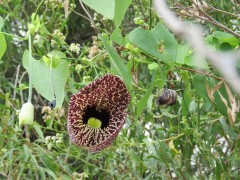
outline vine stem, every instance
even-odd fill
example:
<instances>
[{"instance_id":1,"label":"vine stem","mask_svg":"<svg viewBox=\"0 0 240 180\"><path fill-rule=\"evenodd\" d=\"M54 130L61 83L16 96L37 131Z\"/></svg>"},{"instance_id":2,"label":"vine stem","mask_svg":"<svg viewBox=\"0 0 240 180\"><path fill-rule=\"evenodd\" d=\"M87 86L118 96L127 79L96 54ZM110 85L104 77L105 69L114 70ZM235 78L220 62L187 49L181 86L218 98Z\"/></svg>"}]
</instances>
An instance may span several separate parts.
<instances>
[{"instance_id":1,"label":"vine stem","mask_svg":"<svg viewBox=\"0 0 240 180\"><path fill-rule=\"evenodd\" d=\"M32 94L32 50L31 45L32 47L31 40L31 33L29 30L29 36L28 38L29 42L28 40L29 50L29 91L28 102L32 103L31 102Z\"/></svg>"},{"instance_id":2,"label":"vine stem","mask_svg":"<svg viewBox=\"0 0 240 180\"><path fill-rule=\"evenodd\" d=\"M53 58L52 60L53 56L51 56L50 59L50 80L52 85L53 95L54 93L54 98L56 98L54 84L53 83L52 70L52 64Z\"/></svg>"},{"instance_id":3,"label":"vine stem","mask_svg":"<svg viewBox=\"0 0 240 180\"><path fill-rule=\"evenodd\" d=\"M204 75L210 77L214 78L221 81L222 80L226 80L224 78L215 76L211 74L201 71L197 69L193 69L185 67L177 67L177 68L189 71Z\"/></svg>"}]
</instances>

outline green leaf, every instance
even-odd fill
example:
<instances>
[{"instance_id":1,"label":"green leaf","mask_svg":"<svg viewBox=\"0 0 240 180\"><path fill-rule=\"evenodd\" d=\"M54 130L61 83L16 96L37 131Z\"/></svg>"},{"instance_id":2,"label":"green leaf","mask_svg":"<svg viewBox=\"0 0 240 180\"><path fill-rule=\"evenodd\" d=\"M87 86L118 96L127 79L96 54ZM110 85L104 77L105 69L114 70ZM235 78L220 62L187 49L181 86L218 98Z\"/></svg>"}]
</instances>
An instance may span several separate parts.
<instances>
[{"instance_id":1,"label":"green leaf","mask_svg":"<svg viewBox=\"0 0 240 180\"><path fill-rule=\"evenodd\" d=\"M44 139L44 136L40 126L36 121L33 126L39 137L39 139Z\"/></svg>"},{"instance_id":2,"label":"green leaf","mask_svg":"<svg viewBox=\"0 0 240 180\"><path fill-rule=\"evenodd\" d=\"M232 127L228 125L225 118L224 117L220 117L220 119L219 120L224 131L227 135L231 135L229 136L231 137L235 140L239 139L238 138L238 134L234 131Z\"/></svg>"},{"instance_id":3,"label":"green leaf","mask_svg":"<svg viewBox=\"0 0 240 180\"><path fill-rule=\"evenodd\" d=\"M23 146L24 157L24 161L27 162L29 159L30 155L32 155L32 153L30 152L32 152L25 143Z\"/></svg>"},{"instance_id":4,"label":"green leaf","mask_svg":"<svg viewBox=\"0 0 240 180\"><path fill-rule=\"evenodd\" d=\"M178 45L177 50L176 62L180 64L184 64L185 60L184 62L185 57L188 55L188 52L190 48L190 46L186 44L180 44L182 45Z\"/></svg>"},{"instance_id":5,"label":"green leaf","mask_svg":"<svg viewBox=\"0 0 240 180\"><path fill-rule=\"evenodd\" d=\"M64 90L65 84L69 75L69 73L68 62L63 58L66 58L65 54L59 51L53 51L48 54L59 56L61 60L59 64L56 68L52 68L52 79L50 79L50 68L42 61L44 60L36 60L32 57L32 72L31 76L32 78L33 86L37 91L39 93L45 98L49 101L52 101L54 98L54 92L55 90L56 100L56 106L61 107L64 99ZM29 72L29 51L25 50L24 54L22 59L24 68Z\"/></svg>"},{"instance_id":6,"label":"green leaf","mask_svg":"<svg viewBox=\"0 0 240 180\"><path fill-rule=\"evenodd\" d=\"M149 97L152 93L153 87L154 89L155 82L152 82L152 83L149 88L148 88L146 93L144 95L140 100L137 105L136 119L138 119L140 116L142 112L146 107Z\"/></svg>"},{"instance_id":7,"label":"green leaf","mask_svg":"<svg viewBox=\"0 0 240 180\"><path fill-rule=\"evenodd\" d=\"M127 67L128 66L124 63L124 59L121 58L117 53L113 47L108 44L106 39L103 36L99 35L99 39L102 40L103 43L110 56L110 61L113 72L117 75L118 75L123 78L124 82L125 82L128 89L130 90L132 89L132 85L133 81L131 74Z\"/></svg>"},{"instance_id":8,"label":"green leaf","mask_svg":"<svg viewBox=\"0 0 240 180\"><path fill-rule=\"evenodd\" d=\"M0 59L1 59L5 52L7 48L7 46L5 38L3 34L0 34Z\"/></svg>"},{"instance_id":9,"label":"green leaf","mask_svg":"<svg viewBox=\"0 0 240 180\"><path fill-rule=\"evenodd\" d=\"M39 154L41 159L47 168L54 172L59 171L59 166L58 165L54 160L54 159L46 154L47 155L43 154Z\"/></svg>"},{"instance_id":10,"label":"green leaf","mask_svg":"<svg viewBox=\"0 0 240 180\"><path fill-rule=\"evenodd\" d=\"M2 17L0 15L0 32L1 30L4 25L4 21Z\"/></svg>"},{"instance_id":11,"label":"green leaf","mask_svg":"<svg viewBox=\"0 0 240 180\"><path fill-rule=\"evenodd\" d=\"M125 14L127 9L132 2L132 0L115 0L115 6L114 21L115 27L118 28L121 24L123 18Z\"/></svg>"},{"instance_id":12,"label":"green leaf","mask_svg":"<svg viewBox=\"0 0 240 180\"><path fill-rule=\"evenodd\" d=\"M184 81L185 86L183 95L182 104L182 114L183 116L187 116L189 111L189 106L192 98L192 94L191 91L189 75L187 71L182 71L181 73L183 81Z\"/></svg>"},{"instance_id":13,"label":"green leaf","mask_svg":"<svg viewBox=\"0 0 240 180\"><path fill-rule=\"evenodd\" d=\"M168 65L173 66L175 61L176 61L177 49L178 45L176 40L172 34L166 28L166 27L159 23L155 28L150 31L140 28L138 28L132 31L129 36L129 40L142 50L156 58Z\"/></svg>"},{"instance_id":14,"label":"green leaf","mask_svg":"<svg viewBox=\"0 0 240 180\"><path fill-rule=\"evenodd\" d=\"M201 59L194 55L194 54L191 54L187 55L184 59L184 64L185 64L189 66L196 67L204 69L209 69L208 64L205 59Z\"/></svg>"},{"instance_id":15,"label":"green leaf","mask_svg":"<svg viewBox=\"0 0 240 180\"><path fill-rule=\"evenodd\" d=\"M143 141L146 145L148 148L153 154L154 155L157 157L157 155L158 155L154 145L147 139L144 139Z\"/></svg>"},{"instance_id":16,"label":"green leaf","mask_svg":"<svg viewBox=\"0 0 240 180\"><path fill-rule=\"evenodd\" d=\"M198 74L193 77L193 82L192 80L194 88L199 96L203 98L204 102L210 102L210 99L208 97L206 88L205 83L206 85L206 76L200 75Z\"/></svg>"},{"instance_id":17,"label":"green leaf","mask_svg":"<svg viewBox=\"0 0 240 180\"><path fill-rule=\"evenodd\" d=\"M217 39L219 44L226 43L230 44L231 46L235 47L239 45L240 41L232 35L228 33L219 31L215 31L212 35L213 37Z\"/></svg>"},{"instance_id":18,"label":"green leaf","mask_svg":"<svg viewBox=\"0 0 240 180\"><path fill-rule=\"evenodd\" d=\"M109 19L113 19L114 18L115 4L115 0L82 0L84 4L85 4L96 11L96 12L101 14L105 17Z\"/></svg>"},{"instance_id":19,"label":"green leaf","mask_svg":"<svg viewBox=\"0 0 240 180\"><path fill-rule=\"evenodd\" d=\"M120 28L116 28L113 32L111 36L111 40L117 44L125 47L127 43L128 39L122 36L122 32Z\"/></svg>"},{"instance_id":20,"label":"green leaf","mask_svg":"<svg viewBox=\"0 0 240 180\"><path fill-rule=\"evenodd\" d=\"M54 172L49 169L42 167L40 167L38 168L44 171L54 179L58 179Z\"/></svg>"},{"instance_id":21,"label":"green leaf","mask_svg":"<svg viewBox=\"0 0 240 180\"><path fill-rule=\"evenodd\" d=\"M195 75L193 79L193 84L194 88L199 96L203 98L204 102L211 103L222 115L227 116L227 110L218 93L214 93L214 102L216 103L212 103L209 98L207 94L206 85L206 76L200 75ZM228 98L226 97L228 97L225 90L223 86L218 90L227 100ZM218 83L218 81L216 81L212 80L214 79L209 79L209 84L211 88L215 86L213 85Z\"/></svg>"},{"instance_id":22,"label":"green leaf","mask_svg":"<svg viewBox=\"0 0 240 180\"><path fill-rule=\"evenodd\" d=\"M5 36L4 35L0 33L0 59L0 61L5 52L7 48L6 39L5 41ZM1 30L4 24L4 21L2 17L0 15L0 31L1 33Z\"/></svg>"}]
</instances>

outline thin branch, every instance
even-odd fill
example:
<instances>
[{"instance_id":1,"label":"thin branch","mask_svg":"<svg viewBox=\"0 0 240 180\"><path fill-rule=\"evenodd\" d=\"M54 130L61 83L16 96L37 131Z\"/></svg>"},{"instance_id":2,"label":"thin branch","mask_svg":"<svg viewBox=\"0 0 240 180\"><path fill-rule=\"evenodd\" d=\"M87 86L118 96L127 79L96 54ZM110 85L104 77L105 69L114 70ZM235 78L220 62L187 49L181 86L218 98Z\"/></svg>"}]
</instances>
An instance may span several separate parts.
<instances>
[{"instance_id":1,"label":"thin branch","mask_svg":"<svg viewBox=\"0 0 240 180\"><path fill-rule=\"evenodd\" d=\"M79 13L74 10L73 11L74 13L87 20L90 22L92 22L90 21L92 20L87 17Z\"/></svg>"},{"instance_id":2,"label":"thin branch","mask_svg":"<svg viewBox=\"0 0 240 180\"><path fill-rule=\"evenodd\" d=\"M197 4L192 0L193 4L197 7L198 11L202 13L202 14L210 20L207 22L210 22L216 26L217 26L226 31L230 33L239 38L240 38L240 34L237 33L233 31L227 27L217 21L205 12L200 8L199 8L198 4ZM194 16L196 16L195 14Z\"/></svg>"},{"instance_id":3,"label":"thin branch","mask_svg":"<svg viewBox=\"0 0 240 180\"><path fill-rule=\"evenodd\" d=\"M193 48L196 54L200 56L201 56L201 58L209 60L219 71L222 75L223 75L224 79L230 79L229 84L232 86L236 93L240 94L240 78L236 68L236 63L238 60L240 56L240 51L235 50L235 51L228 52L222 53L224 52L219 52L214 50L206 44L205 43L202 37L201 38L202 31L201 27L200 27L196 25L184 23L180 21L168 7L163 0L155 0L154 2L157 12L163 19L166 24L176 35L180 35L184 37L190 44Z\"/></svg>"},{"instance_id":4,"label":"thin branch","mask_svg":"<svg viewBox=\"0 0 240 180\"><path fill-rule=\"evenodd\" d=\"M215 11L218 12L226 14L232 16L237 17L235 18L240 18L240 15L238 14L231 13L220 9L218 9L208 4L208 5L210 9Z\"/></svg>"},{"instance_id":5,"label":"thin branch","mask_svg":"<svg viewBox=\"0 0 240 180\"><path fill-rule=\"evenodd\" d=\"M79 2L84 11L87 15L90 20L92 26L94 26L94 29L97 30L96 27L95 23L92 17L85 7L82 2L82 0L79 0Z\"/></svg>"},{"instance_id":6,"label":"thin branch","mask_svg":"<svg viewBox=\"0 0 240 180\"><path fill-rule=\"evenodd\" d=\"M225 80L221 77L218 77L208 73L201 71L197 69L193 69L185 67L179 67L177 68L181 69L193 72L204 75L209 77L213 77L212 78L222 81L220 80Z\"/></svg>"}]
</instances>

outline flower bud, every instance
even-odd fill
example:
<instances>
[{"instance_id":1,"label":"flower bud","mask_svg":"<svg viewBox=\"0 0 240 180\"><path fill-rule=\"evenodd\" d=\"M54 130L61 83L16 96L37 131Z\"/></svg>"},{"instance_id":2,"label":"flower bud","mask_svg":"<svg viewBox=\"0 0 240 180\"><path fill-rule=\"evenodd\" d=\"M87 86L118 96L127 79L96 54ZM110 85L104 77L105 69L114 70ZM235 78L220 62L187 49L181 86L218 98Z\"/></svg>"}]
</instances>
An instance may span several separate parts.
<instances>
[{"instance_id":1,"label":"flower bud","mask_svg":"<svg viewBox=\"0 0 240 180\"><path fill-rule=\"evenodd\" d=\"M31 102L28 102L23 104L19 114L19 124L20 126L25 125L29 125L33 124L34 114L34 107Z\"/></svg>"}]
</instances>

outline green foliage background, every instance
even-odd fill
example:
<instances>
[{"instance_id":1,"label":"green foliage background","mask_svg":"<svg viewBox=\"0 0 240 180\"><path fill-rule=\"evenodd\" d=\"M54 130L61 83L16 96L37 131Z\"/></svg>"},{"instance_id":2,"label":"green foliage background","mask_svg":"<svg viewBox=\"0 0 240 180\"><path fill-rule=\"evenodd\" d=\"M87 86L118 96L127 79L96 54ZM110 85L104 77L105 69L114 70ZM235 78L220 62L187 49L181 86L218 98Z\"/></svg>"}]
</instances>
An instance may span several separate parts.
<instances>
[{"instance_id":1,"label":"green foliage background","mask_svg":"<svg viewBox=\"0 0 240 180\"><path fill-rule=\"evenodd\" d=\"M0 179L174 179L236 179L240 177L240 172L239 116L231 125L227 112L227 108L220 97L219 92L230 103L226 88L223 84L214 95L214 103L209 99L206 84L206 80L212 89L222 78L214 67L206 62L200 63L190 46L178 37L172 34L152 9L152 1L144 0L117 0L113 1L99 0L67 1L27 1L15 0L13 1L0 1L0 143ZM121 76L132 96L128 111L126 122L117 138L110 147L100 152L91 153L70 143L66 127L68 103L71 95L75 93L92 81L108 73L112 73ZM195 16L196 12L191 1L180 0L176 1L168 0L169 7L185 21L189 23L200 23L204 29L204 40L215 49L221 51L238 49L240 42L238 37L220 26L207 21L201 21ZM238 1L221 0L217 1L206 0L210 8L203 9L210 16L236 34L240 32L238 15L240 6ZM35 108L34 125L21 127L18 124L18 113L23 103L27 101L28 95L29 59L32 61L32 77L34 89L32 98L32 102ZM165 86L175 89L178 94L178 100L176 105L167 107L158 106L156 102L160 91ZM32 33L32 58L29 58L29 47L27 35L29 29ZM57 99L57 107L51 111L47 106L48 102L54 100L54 91ZM70 50L71 43L79 43L81 47L80 52ZM53 61L52 69L49 64L51 57ZM33 30L29 28L29 24L33 25Z\"/></svg>"}]
</instances>

